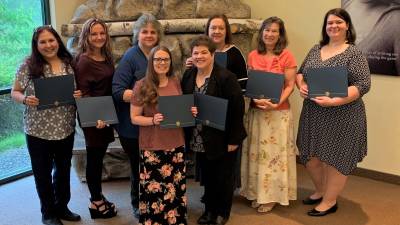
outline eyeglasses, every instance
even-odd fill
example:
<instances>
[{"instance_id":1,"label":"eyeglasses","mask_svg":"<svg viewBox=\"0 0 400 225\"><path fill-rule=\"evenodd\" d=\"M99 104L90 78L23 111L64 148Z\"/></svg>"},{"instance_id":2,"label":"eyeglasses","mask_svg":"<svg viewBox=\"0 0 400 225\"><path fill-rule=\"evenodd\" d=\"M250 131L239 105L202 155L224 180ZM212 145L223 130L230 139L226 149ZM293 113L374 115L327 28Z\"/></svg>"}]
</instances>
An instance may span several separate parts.
<instances>
[{"instance_id":1,"label":"eyeglasses","mask_svg":"<svg viewBox=\"0 0 400 225\"><path fill-rule=\"evenodd\" d=\"M153 62L157 64L161 64L162 62L165 63L170 63L171 59L169 58L153 58Z\"/></svg>"}]
</instances>

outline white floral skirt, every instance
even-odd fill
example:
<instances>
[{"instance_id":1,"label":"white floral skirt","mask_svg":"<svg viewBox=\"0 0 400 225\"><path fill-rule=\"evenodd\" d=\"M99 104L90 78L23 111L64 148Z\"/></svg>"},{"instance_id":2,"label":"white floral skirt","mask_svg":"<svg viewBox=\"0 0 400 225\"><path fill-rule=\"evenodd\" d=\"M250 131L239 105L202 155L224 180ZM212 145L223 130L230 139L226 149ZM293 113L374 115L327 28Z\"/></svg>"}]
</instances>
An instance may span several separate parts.
<instances>
[{"instance_id":1,"label":"white floral skirt","mask_svg":"<svg viewBox=\"0 0 400 225\"><path fill-rule=\"evenodd\" d=\"M290 200L296 200L297 196L296 169L296 157L297 151L294 141L294 128L292 114L290 110L276 110L266 111L253 108L250 108L245 118L245 125L248 132L248 136L243 143L241 165L241 179L242 185L240 194L250 200L255 200L260 204L264 204L274 202L283 205L288 205Z\"/></svg>"}]
</instances>

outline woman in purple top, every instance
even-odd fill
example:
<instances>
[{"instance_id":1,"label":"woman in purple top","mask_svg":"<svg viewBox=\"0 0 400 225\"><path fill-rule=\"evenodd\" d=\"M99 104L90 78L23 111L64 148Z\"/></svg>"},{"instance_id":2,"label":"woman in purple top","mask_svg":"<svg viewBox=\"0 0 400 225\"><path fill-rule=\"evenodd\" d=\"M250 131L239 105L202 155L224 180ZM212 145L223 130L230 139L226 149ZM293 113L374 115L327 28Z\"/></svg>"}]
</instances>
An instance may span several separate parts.
<instances>
[{"instance_id":1,"label":"woman in purple top","mask_svg":"<svg viewBox=\"0 0 400 225\"><path fill-rule=\"evenodd\" d=\"M78 53L76 57L76 61L75 70L77 78L77 84L82 93L83 97L91 97L111 95L111 90L112 78L114 71L114 65L111 52L110 39L106 24L100 20L92 18L86 21L82 29L78 46ZM86 175L87 184L91 195L90 200L89 210L92 219L99 218L107 218L114 217L117 213L114 204L110 202L103 196L101 184L103 161L104 156L109 144L114 140L114 135L113 128L107 125L104 121L98 120L96 127L92 127L82 128L85 136L87 156Z\"/></svg>"}]
</instances>

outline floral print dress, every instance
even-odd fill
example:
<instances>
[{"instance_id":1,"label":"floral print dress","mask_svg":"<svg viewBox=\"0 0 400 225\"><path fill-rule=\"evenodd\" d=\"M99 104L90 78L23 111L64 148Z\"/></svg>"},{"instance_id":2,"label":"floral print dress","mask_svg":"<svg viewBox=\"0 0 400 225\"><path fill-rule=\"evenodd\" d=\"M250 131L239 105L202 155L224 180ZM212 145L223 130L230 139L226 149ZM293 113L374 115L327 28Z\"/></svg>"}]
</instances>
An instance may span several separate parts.
<instances>
[{"instance_id":1,"label":"floral print dress","mask_svg":"<svg viewBox=\"0 0 400 225\"><path fill-rule=\"evenodd\" d=\"M186 194L185 162L184 164L184 147L179 147L168 151L151 151L145 150L141 151L140 174L140 185L139 206L140 214L139 225L167 225L171 224L186 225L186 216L187 212L186 207L187 201Z\"/></svg>"}]
</instances>

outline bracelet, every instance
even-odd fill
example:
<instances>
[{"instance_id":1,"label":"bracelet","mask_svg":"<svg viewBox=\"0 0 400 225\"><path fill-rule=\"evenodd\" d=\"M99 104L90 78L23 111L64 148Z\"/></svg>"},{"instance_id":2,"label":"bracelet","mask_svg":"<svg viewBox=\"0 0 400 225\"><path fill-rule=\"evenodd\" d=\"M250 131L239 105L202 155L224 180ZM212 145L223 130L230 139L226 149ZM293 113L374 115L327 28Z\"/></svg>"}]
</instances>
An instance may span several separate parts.
<instances>
[{"instance_id":1,"label":"bracelet","mask_svg":"<svg viewBox=\"0 0 400 225\"><path fill-rule=\"evenodd\" d=\"M152 124L155 125L155 120L154 122L155 117L153 115L152 120Z\"/></svg>"},{"instance_id":2,"label":"bracelet","mask_svg":"<svg viewBox=\"0 0 400 225\"><path fill-rule=\"evenodd\" d=\"M22 102L22 104L26 105L27 96L25 96Z\"/></svg>"}]
</instances>

